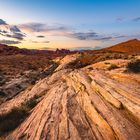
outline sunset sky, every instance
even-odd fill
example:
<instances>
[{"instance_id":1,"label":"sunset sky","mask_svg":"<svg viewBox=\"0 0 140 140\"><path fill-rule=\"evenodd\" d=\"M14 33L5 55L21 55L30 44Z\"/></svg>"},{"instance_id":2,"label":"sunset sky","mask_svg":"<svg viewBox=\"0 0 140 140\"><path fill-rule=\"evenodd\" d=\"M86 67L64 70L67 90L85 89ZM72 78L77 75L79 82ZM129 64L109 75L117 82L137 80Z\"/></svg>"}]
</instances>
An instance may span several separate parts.
<instances>
[{"instance_id":1,"label":"sunset sky","mask_svg":"<svg viewBox=\"0 0 140 140\"><path fill-rule=\"evenodd\" d=\"M135 38L140 39L140 0L0 0L0 43L17 46L24 48L43 49L68 48L66 49L97 49L115 44L126 40Z\"/></svg>"}]
</instances>

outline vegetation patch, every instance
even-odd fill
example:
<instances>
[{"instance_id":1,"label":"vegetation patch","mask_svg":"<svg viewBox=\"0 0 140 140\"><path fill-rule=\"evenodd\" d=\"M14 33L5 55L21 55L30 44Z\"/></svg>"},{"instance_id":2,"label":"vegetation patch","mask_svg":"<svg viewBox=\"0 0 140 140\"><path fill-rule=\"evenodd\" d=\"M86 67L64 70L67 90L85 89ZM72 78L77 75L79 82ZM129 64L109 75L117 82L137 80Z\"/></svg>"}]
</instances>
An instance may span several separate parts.
<instances>
[{"instance_id":1,"label":"vegetation patch","mask_svg":"<svg viewBox=\"0 0 140 140\"><path fill-rule=\"evenodd\" d=\"M39 97L35 95L35 96L31 98L21 105L23 106L27 108L29 109L27 110L30 110L36 106L38 102L37 100Z\"/></svg>"},{"instance_id":2,"label":"vegetation patch","mask_svg":"<svg viewBox=\"0 0 140 140\"><path fill-rule=\"evenodd\" d=\"M131 72L138 73L140 72L140 60L139 59L134 61L129 62L127 66L127 70Z\"/></svg>"},{"instance_id":3,"label":"vegetation patch","mask_svg":"<svg viewBox=\"0 0 140 140\"><path fill-rule=\"evenodd\" d=\"M3 135L8 132L13 130L20 125L29 114L30 110L34 108L37 104L38 103L37 99L40 97L37 96L35 96L30 99L26 101L19 107L16 107L12 109L12 110L5 114L1 114L0 117L0 135Z\"/></svg>"},{"instance_id":4,"label":"vegetation patch","mask_svg":"<svg viewBox=\"0 0 140 140\"><path fill-rule=\"evenodd\" d=\"M70 62L67 68L71 68L75 69L82 68L89 65L93 63L95 59L95 56L92 54L82 53L81 56L74 61Z\"/></svg>"},{"instance_id":5,"label":"vegetation patch","mask_svg":"<svg viewBox=\"0 0 140 140\"><path fill-rule=\"evenodd\" d=\"M1 135L14 129L21 123L28 114L28 110L24 107L20 107L20 108L18 107L13 108L10 112L9 112L6 114L0 115L0 135Z\"/></svg>"}]
</instances>

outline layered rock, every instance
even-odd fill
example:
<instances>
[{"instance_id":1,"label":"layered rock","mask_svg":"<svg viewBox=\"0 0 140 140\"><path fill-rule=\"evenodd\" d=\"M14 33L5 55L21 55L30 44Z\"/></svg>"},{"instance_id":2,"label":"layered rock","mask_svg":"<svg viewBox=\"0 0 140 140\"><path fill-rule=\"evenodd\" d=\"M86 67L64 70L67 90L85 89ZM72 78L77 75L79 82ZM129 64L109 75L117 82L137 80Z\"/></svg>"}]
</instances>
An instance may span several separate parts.
<instances>
[{"instance_id":1,"label":"layered rock","mask_svg":"<svg viewBox=\"0 0 140 140\"><path fill-rule=\"evenodd\" d=\"M26 119L13 131L7 134L4 139L9 140L77 140L139 140L140 136L140 78L140 74L133 74L123 73L121 67L115 70L107 71L102 63L88 66L84 68L74 70L69 67L66 69L69 64L69 61L65 61L65 57L60 64L61 64L55 72L44 79L39 81L36 85L19 94L12 99L0 105L0 115L8 112L14 108L19 107L26 101L30 99L35 96L39 96L39 102L29 113ZM101 62L107 65L110 63L115 63L124 62L122 66L126 65L127 61L112 61L106 62ZM71 58L71 56L67 56L66 59L74 61L77 56Z\"/></svg>"}]
</instances>

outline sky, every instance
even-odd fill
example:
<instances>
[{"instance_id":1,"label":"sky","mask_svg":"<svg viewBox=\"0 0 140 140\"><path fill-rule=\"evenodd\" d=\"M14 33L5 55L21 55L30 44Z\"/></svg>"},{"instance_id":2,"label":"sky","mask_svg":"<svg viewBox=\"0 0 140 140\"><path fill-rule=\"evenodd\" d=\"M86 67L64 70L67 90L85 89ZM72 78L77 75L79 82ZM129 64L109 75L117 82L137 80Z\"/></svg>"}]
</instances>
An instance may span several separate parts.
<instances>
[{"instance_id":1,"label":"sky","mask_svg":"<svg viewBox=\"0 0 140 140\"><path fill-rule=\"evenodd\" d=\"M37 49L50 49L63 48L75 50L76 49L97 49L110 46L117 43L131 39L135 38L140 39L140 0L0 0L0 43L17 46L22 48Z\"/></svg>"}]
</instances>

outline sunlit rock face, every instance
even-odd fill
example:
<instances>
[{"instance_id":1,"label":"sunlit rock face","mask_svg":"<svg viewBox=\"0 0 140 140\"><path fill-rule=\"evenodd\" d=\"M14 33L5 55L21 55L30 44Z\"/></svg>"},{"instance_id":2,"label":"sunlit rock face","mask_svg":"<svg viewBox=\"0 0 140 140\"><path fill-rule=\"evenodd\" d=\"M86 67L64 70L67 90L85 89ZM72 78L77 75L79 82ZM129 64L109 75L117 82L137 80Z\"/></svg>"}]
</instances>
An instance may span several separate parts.
<instances>
[{"instance_id":1,"label":"sunlit rock face","mask_svg":"<svg viewBox=\"0 0 140 140\"><path fill-rule=\"evenodd\" d=\"M140 90L139 86L140 78L140 74L130 74L122 72L121 64L118 68L110 70L106 69L102 63L98 63L82 68L73 70L69 67L68 69L64 68L56 71L51 75L40 81L33 87L20 94L11 100L5 103L0 106L0 114L12 109L16 106L20 106L26 100L35 96L35 95L39 97L39 101L37 105L31 110L27 118L13 131L8 134L4 139L11 140L54 140L95 140L139 140L140 136ZM120 64L121 60L114 60L110 61L104 61L107 66L111 63ZM123 68L127 63L127 61L123 61ZM59 66L64 65L64 59Z\"/></svg>"}]
</instances>

